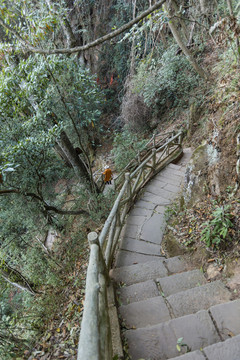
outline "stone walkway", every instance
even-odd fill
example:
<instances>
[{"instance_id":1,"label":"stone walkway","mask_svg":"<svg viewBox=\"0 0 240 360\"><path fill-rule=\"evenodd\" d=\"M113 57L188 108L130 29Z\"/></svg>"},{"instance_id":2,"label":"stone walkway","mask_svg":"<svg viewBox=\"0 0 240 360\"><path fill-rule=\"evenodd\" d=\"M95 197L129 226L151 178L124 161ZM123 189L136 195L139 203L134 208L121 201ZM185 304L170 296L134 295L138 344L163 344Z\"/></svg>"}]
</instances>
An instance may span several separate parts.
<instances>
[{"instance_id":1,"label":"stone walkway","mask_svg":"<svg viewBox=\"0 0 240 360\"><path fill-rule=\"evenodd\" d=\"M208 283L202 272L196 268L190 272L184 258L174 257L167 259L162 255L161 244L165 227L165 211L177 196L183 183L186 165L190 158L191 154L190 150L186 149L183 157L177 165L170 164L156 176L145 188L144 193L129 213L117 256L114 269L111 270L110 274L116 285L116 295L119 305L118 311L122 322L122 327L126 328L124 336L128 344L128 352L132 360L163 360L175 358L182 360L240 360L240 300L230 302L231 294L221 281Z\"/></svg>"}]
</instances>

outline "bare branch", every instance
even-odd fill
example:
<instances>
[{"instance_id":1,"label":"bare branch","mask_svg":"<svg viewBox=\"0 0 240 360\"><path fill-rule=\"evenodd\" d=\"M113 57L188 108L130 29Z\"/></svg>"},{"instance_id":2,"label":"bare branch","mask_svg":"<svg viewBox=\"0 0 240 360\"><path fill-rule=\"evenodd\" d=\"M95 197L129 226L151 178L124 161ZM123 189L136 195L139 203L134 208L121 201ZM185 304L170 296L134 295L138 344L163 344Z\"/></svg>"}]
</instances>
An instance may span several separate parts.
<instances>
[{"instance_id":1,"label":"bare branch","mask_svg":"<svg viewBox=\"0 0 240 360\"><path fill-rule=\"evenodd\" d=\"M154 11L160 8L164 4L166 0L161 0L154 5L149 8L134 19L122 26L116 30L97 39L85 45L71 48L53 49L45 49L37 48L32 45L26 40L16 31L12 28L6 24L0 18L0 24L14 35L25 48L34 53L47 54L70 54L79 52L87 50L91 48L99 45L108 40L110 40L124 32L129 29L135 24L136 24Z\"/></svg>"},{"instance_id":2,"label":"bare branch","mask_svg":"<svg viewBox=\"0 0 240 360\"><path fill-rule=\"evenodd\" d=\"M64 210L56 208L55 206L49 205L39 196L34 193L24 193L17 189L8 189L4 190L0 190L0 196L3 195L7 195L13 193L17 194L21 194L25 196L31 197L42 202L43 205L45 210L48 211L53 211L58 214L69 215L79 215L84 214L85 216L89 216L89 212L85 210L82 209L74 211L75 210Z\"/></svg>"}]
</instances>

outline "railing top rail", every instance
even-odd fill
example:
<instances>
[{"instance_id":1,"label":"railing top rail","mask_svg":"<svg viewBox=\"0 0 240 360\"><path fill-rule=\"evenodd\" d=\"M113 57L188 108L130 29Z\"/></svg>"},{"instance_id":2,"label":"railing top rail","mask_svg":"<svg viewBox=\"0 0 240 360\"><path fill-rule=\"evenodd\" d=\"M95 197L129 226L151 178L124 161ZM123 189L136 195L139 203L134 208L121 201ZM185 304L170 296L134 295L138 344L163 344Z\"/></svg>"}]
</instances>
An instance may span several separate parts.
<instances>
[{"instance_id":1,"label":"railing top rail","mask_svg":"<svg viewBox=\"0 0 240 360\"><path fill-rule=\"evenodd\" d=\"M140 169L151 159L153 155L151 153L134 171L130 174L130 178L133 178ZM170 143L175 139L178 138L181 133L180 131L179 133L174 136L171 138L161 146L157 149L158 152L162 150Z\"/></svg>"},{"instance_id":2,"label":"railing top rail","mask_svg":"<svg viewBox=\"0 0 240 360\"><path fill-rule=\"evenodd\" d=\"M102 247L105 238L110 227L112 221L117 211L122 197L125 192L128 183L128 179L126 179L122 187L116 200L115 201L110 213L108 217L100 234L99 239L100 244Z\"/></svg>"}]
</instances>

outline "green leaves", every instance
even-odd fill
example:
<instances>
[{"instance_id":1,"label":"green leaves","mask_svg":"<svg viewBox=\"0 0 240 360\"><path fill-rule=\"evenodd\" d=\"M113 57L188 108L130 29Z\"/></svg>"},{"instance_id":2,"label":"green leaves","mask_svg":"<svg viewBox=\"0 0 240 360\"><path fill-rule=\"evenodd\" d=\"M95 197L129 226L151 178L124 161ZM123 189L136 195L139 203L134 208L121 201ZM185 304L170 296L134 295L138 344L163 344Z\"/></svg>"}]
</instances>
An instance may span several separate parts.
<instances>
[{"instance_id":1,"label":"green leaves","mask_svg":"<svg viewBox=\"0 0 240 360\"><path fill-rule=\"evenodd\" d=\"M137 74L134 79L133 84L134 88L134 92L139 93L144 99L147 106L157 109L166 107L166 103L172 106L175 106L181 102L188 101L188 94L198 83L198 77L193 72L186 58L187 57L176 55L177 47L175 46L169 46L167 50L162 51L153 58L153 54L139 64Z\"/></svg>"},{"instance_id":2,"label":"green leaves","mask_svg":"<svg viewBox=\"0 0 240 360\"><path fill-rule=\"evenodd\" d=\"M131 160L136 156L139 150L143 148L147 141L139 138L136 134L131 133L127 127L126 127L123 132L117 134L114 139L112 154L114 158L115 165L118 170L122 170L128 163Z\"/></svg>"},{"instance_id":3,"label":"green leaves","mask_svg":"<svg viewBox=\"0 0 240 360\"><path fill-rule=\"evenodd\" d=\"M233 227L232 218L230 211L230 206L228 205L226 206L220 206L216 208L213 212L211 216L211 220L209 220L201 225L206 228L204 228L201 233L202 236L201 239L208 247L218 248L223 245L229 234L229 230Z\"/></svg>"}]
</instances>

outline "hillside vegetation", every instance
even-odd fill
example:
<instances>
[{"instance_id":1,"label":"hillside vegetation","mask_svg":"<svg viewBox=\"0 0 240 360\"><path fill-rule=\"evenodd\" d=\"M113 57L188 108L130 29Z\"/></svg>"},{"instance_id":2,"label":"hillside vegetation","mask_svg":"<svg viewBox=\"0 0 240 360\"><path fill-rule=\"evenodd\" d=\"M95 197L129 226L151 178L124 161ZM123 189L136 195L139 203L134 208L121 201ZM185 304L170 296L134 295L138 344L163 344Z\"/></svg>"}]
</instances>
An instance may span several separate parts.
<instances>
[{"instance_id":1,"label":"hillside vegetation","mask_svg":"<svg viewBox=\"0 0 240 360\"><path fill-rule=\"evenodd\" d=\"M89 231L100 231L117 195L113 192L104 197L98 180L105 165L109 163L116 175L135 156L152 134L182 129L184 133L184 147L191 147L194 153L187 172L184 194L168 211L169 223L165 246L166 255L186 252L207 271L209 263L214 263L217 276L228 276L240 270L239 173L240 149L240 8L238 0L178 0L156 1L129 0L91 1L71 0L8 1L0 0L0 7L0 209L0 277L0 304L1 310L0 359L75 359L84 304L85 279L89 252L86 238ZM240 296L240 282L233 288L235 296Z\"/></svg>"}]
</instances>

